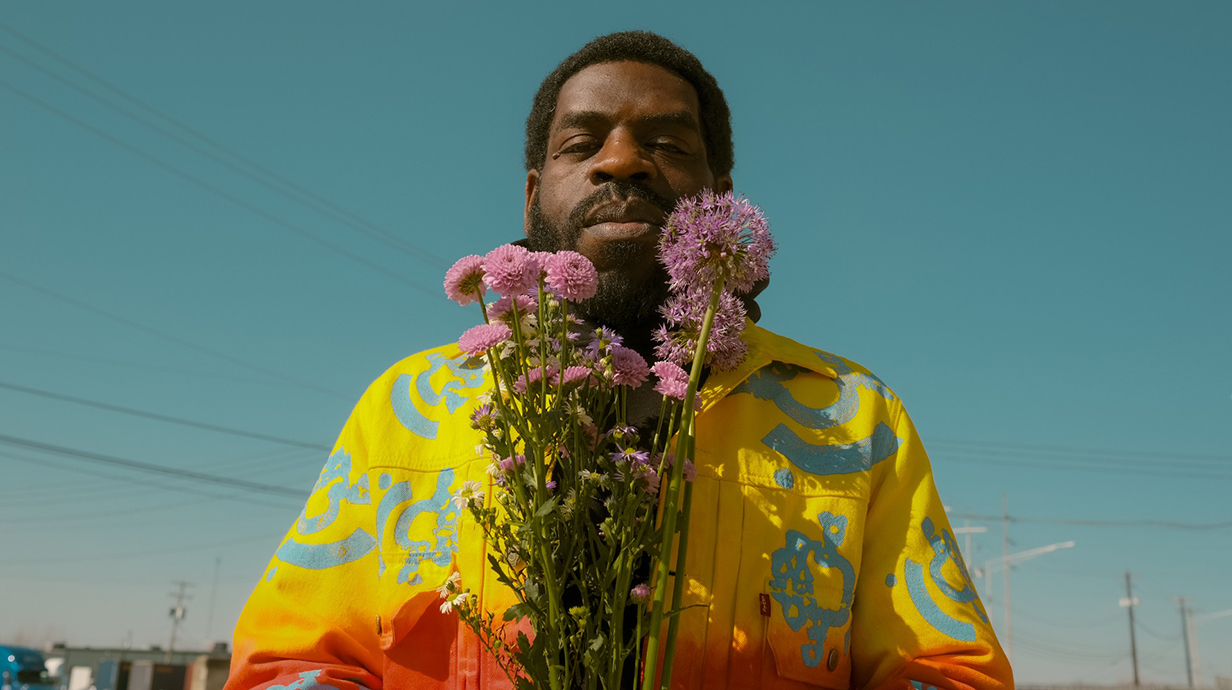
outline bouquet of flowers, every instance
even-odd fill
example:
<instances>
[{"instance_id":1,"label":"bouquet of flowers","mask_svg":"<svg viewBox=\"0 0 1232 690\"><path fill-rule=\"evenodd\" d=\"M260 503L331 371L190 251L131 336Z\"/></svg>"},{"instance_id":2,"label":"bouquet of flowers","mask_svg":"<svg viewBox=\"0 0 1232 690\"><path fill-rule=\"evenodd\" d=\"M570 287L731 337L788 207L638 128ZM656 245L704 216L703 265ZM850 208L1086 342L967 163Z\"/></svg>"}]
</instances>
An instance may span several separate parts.
<instances>
[{"instance_id":1,"label":"bouquet of flowers","mask_svg":"<svg viewBox=\"0 0 1232 690\"><path fill-rule=\"evenodd\" d=\"M486 501L482 483L467 480L452 499L479 524L490 547L489 563L499 581L512 590L518 602L499 614L481 607L456 571L440 589L442 611L456 611L518 688L618 688L640 684L645 690L670 681L677 618L680 608L691 498L695 397L705 366L729 370L744 358L744 306L736 296L767 276L774 244L761 211L742 198L708 192L681 201L665 223L658 248L670 280L671 298L664 304L653 366L608 328L588 326L576 316L578 303L594 296L599 276L590 261L576 252L539 253L512 244L460 260L446 273L445 292L459 304L479 303L484 322L464 332L459 347L489 367L495 387L470 418L491 458L492 500ZM628 406L631 391L651 382L663 400L654 430L629 425ZM669 609L669 567L676 566ZM489 289L501 295L490 303L485 299Z\"/></svg>"}]
</instances>

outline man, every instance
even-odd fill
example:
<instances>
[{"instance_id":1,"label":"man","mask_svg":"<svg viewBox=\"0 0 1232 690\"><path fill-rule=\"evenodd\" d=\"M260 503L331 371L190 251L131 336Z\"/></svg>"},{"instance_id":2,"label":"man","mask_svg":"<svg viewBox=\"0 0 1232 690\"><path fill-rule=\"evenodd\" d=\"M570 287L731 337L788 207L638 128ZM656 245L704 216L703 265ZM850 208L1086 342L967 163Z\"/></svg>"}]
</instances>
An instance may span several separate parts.
<instances>
[{"instance_id":1,"label":"man","mask_svg":"<svg viewBox=\"0 0 1232 690\"><path fill-rule=\"evenodd\" d=\"M750 354L735 371L711 372L702 391L685 599L672 686L687 688L1010 688L1012 676L956 547L918 437L898 398L880 380L848 360L789 341L751 324L745 334ZM508 681L454 613L442 613L436 591L455 571L488 610L501 611L513 601L486 566L482 534L448 499L464 480L491 481L466 418L490 383L451 345L406 358L375 382L357 405L300 518L278 550L238 623L229 689L506 687ZM597 264L602 283L585 316L623 331L630 344L647 352L665 288L654 250L659 227L676 200L705 189L732 189L730 120L721 90L695 57L653 33L629 32L600 37L563 62L542 84L527 122L525 231L536 249L576 248Z\"/></svg>"}]
</instances>

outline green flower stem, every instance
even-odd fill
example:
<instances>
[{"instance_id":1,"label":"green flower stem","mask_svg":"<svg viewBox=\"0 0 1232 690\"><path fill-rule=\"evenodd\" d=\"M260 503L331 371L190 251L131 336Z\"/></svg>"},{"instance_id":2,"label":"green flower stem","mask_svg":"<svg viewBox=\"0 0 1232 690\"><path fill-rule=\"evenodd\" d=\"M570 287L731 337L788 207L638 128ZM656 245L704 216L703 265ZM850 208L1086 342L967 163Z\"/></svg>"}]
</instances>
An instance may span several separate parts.
<instances>
[{"instance_id":1,"label":"green flower stem","mask_svg":"<svg viewBox=\"0 0 1232 690\"><path fill-rule=\"evenodd\" d=\"M706 356L708 342L724 281L720 279L714 286L709 305L705 314L694 355L690 377L682 412L681 433L671 477L663 519L663 531L647 650L647 659L642 682L642 690L650 690L654 687L658 656L658 646L663 621L666 584L670 569L672 545L677 531L679 497L685 463L692 452L691 440L694 417L694 403ZM675 577L678 582L684 579L686 537L682 536L677 554ZM670 668L675 650L670 646L665 651L665 669ZM670 683L670 677L664 672L663 685Z\"/></svg>"},{"instance_id":2,"label":"green flower stem","mask_svg":"<svg viewBox=\"0 0 1232 690\"><path fill-rule=\"evenodd\" d=\"M683 588L685 580L679 562L684 559L687 551L691 506L693 491L693 483L685 483L678 547L678 560L677 575L674 580L672 604L673 608L680 608L683 603ZM680 613L669 620L665 646L666 650L662 672L663 680L662 687L667 688L671 677L674 661L674 649L680 621Z\"/></svg>"}]
</instances>

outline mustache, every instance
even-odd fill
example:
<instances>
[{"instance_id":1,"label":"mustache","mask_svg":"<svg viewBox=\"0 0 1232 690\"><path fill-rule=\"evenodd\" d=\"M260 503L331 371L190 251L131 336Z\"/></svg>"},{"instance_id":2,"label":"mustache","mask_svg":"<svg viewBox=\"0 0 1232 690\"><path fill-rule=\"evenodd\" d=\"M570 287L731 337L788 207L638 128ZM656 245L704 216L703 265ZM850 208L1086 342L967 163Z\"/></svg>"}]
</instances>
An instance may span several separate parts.
<instances>
[{"instance_id":1,"label":"mustache","mask_svg":"<svg viewBox=\"0 0 1232 690\"><path fill-rule=\"evenodd\" d=\"M675 202L655 192L642 184L629 180L613 180L604 184L579 202L569 214L568 223L571 228L577 229L582 228L594 210L615 200L639 199L654 205L667 215L675 208Z\"/></svg>"}]
</instances>

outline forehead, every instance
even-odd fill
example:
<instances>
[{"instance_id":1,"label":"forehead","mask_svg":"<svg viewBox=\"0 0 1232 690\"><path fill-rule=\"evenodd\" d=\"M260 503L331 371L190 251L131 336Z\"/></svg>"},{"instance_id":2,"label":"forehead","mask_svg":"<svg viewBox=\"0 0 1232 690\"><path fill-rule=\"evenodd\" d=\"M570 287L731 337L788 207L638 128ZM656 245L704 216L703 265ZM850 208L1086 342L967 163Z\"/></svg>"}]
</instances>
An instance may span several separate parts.
<instances>
[{"instance_id":1,"label":"forehead","mask_svg":"<svg viewBox=\"0 0 1232 690\"><path fill-rule=\"evenodd\" d=\"M561 88L552 125L554 131L565 116L581 113L590 113L602 115L613 120L645 118L663 114L689 114L700 130L699 103L696 91L690 83L673 72L659 66L639 62L621 61L588 66L568 79Z\"/></svg>"}]
</instances>

